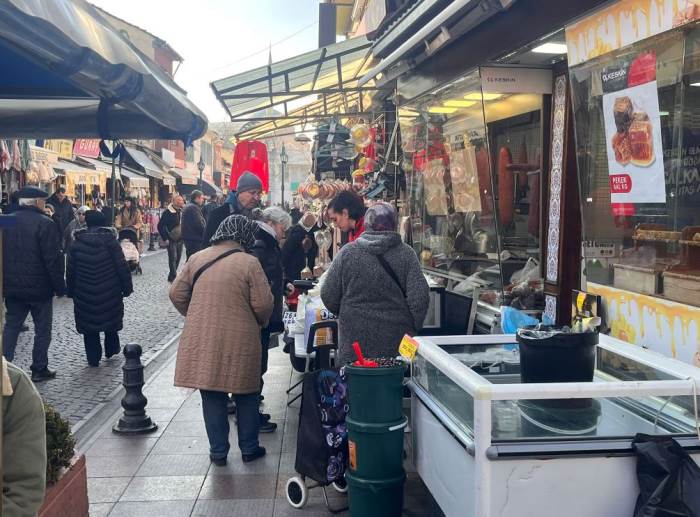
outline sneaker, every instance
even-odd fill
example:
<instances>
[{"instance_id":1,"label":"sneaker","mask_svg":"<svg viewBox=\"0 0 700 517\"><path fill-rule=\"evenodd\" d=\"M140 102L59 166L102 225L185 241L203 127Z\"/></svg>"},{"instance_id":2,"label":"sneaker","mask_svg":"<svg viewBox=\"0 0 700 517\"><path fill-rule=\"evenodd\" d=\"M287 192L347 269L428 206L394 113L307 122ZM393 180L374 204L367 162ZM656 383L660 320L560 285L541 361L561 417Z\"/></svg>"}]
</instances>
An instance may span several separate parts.
<instances>
[{"instance_id":1,"label":"sneaker","mask_svg":"<svg viewBox=\"0 0 700 517\"><path fill-rule=\"evenodd\" d=\"M261 424L265 423L270 421L272 415L264 413L259 413L260 420Z\"/></svg>"},{"instance_id":2,"label":"sneaker","mask_svg":"<svg viewBox=\"0 0 700 517\"><path fill-rule=\"evenodd\" d=\"M244 463L248 463L256 460L265 456L266 454L266 449L259 446L256 451L250 454L242 454L242 459Z\"/></svg>"},{"instance_id":3,"label":"sneaker","mask_svg":"<svg viewBox=\"0 0 700 517\"><path fill-rule=\"evenodd\" d=\"M45 381L53 379L56 377L56 371L52 371L47 368L40 371L33 371L31 377L32 381L36 383Z\"/></svg>"},{"instance_id":4,"label":"sneaker","mask_svg":"<svg viewBox=\"0 0 700 517\"><path fill-rule=\"evenodd\" d=\"M106 358L108 359L112 357L121 353L121 347L119 347L116 351L112 351L108 352L105 353Z\"/></svg>"},{"instance_id":5,"label":"sneaker","mask_svg":"<svg viewBox=\"0 0 700 517\"><path fill-rule=\"evenodd\" d=\"M263 423L262 421L261 421L259 429L259 433L265 433L263 434L271 433L275 432L277 430L278 424L273 422L267 421Z\"/></svg>"},{"instance_id":6,"label":"sneaker","mask_svg":"<svg viewBox=\"0 0 700 517\"><path fill-rule=\"evenodd\" d=\"M259 402L262 403L263 403L265 399L264 395L261 394L259 397Z\"/></svg>"},{"instance_id":7,"label":"sneaker","mask_svg":"<svg viewBox=\"0 0 700 517\"><path fill-rule=\"evenodd\" d=\"M213 464L217 466L222 467L227 465L227 459L226 457L222 458L215 458L211 456L210 455L210 459Z\"/></svg>"}]
</instances>

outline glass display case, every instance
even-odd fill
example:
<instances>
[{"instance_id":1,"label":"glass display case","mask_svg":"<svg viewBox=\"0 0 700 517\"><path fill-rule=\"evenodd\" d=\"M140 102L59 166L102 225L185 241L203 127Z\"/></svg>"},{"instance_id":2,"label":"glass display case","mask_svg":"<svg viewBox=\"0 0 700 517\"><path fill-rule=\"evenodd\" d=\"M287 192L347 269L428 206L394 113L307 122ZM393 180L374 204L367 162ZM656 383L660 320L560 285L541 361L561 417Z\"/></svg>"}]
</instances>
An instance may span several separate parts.
<instances>
[{"instance_id":1,"label":"glass display case","mask_svg":"<svg viewBox=\"0 0 700 517\"><path fill-rule=\"evenodd\" d=\"M587 281L660 298L700 307L700 212L697 207L700 200L700 74L700 27L694 23L609 53L571 68L571 77L576 133L578 167L580 173L585 246L584 256Z\"/></svg>"},{"instance_id":2,"label":"glass display case","mask_svg":"<svg viewBox=\"0 0 700 517\"><path fill-rule=\"evenodd\" d=\"M632 442L637 433L673 436L694 455L699 450L697 409L693 399L700 381L700 370L680 362L602 335L596 350L596 364L593 382L528 384L521 382L519 348L513 335L432 337L417 337L418 353L412 362L412 418L414 458L418 471L447 515L516 516L524 503L542 497L548 500L536 515L561 515L561 509L549 511L552 496L563 504L582 492L593 495L585 508L566 513L575 516L606 515L632 515L638 490L628 491L636 482ZM440 471L441 466L451 462L449 476Z\"/></svg>"},{"instance_id":3,"label":"glass display case","mask_svg":"<svg viewBox=\"0 0 700 517\"><path fill-rule=\"evenodd\" d=\"M482 302L493 306L510 305L520 309L535 310L543 308L540 256L542 130L546 95L521 92L495 93L484 88L481 69L475 71L401 107L399 111L404 159L403 167L407 172L408 207L411 220L413 244L425 271L435 276L448 289L467 294L478 287ZM512 74L519 74L519 69L510 69Z\"/></svg>"}]
</instances>

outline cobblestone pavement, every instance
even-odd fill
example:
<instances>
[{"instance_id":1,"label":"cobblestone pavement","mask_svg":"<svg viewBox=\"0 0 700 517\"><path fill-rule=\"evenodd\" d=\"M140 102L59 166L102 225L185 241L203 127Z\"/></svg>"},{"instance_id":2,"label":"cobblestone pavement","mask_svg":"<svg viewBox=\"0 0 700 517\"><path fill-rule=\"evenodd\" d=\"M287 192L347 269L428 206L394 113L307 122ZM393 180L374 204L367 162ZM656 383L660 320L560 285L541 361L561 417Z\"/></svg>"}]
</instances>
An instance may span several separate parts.
<instances>
[{"instance_id":1,"label":"cobblestone pavement","mask_svg":"<svg viewBox=\"0 0 700 517\"><path fill-rule=\"evenodd\" d=\"M99 404L108 401L109 395L121 384L123 355L119 355L103 361L97 369L87 366L82 336L76 332L72 300L62 298L54 300L53 334L49 355L49 367L57 371L57 379L37 384L42 396L73 424L77 423ZM124 330L120 332L121 343L139 343L143 349L142 360L144 364L168 343L181 328L183 320L169 301L167 277L167 253L160 251L142 257L143 275L133 276L134 292L125 302ZM15 363L29 372L34 331L31 316L27 318L30 331L21 334L16 350Z\"/></svg>"}]
</instances>

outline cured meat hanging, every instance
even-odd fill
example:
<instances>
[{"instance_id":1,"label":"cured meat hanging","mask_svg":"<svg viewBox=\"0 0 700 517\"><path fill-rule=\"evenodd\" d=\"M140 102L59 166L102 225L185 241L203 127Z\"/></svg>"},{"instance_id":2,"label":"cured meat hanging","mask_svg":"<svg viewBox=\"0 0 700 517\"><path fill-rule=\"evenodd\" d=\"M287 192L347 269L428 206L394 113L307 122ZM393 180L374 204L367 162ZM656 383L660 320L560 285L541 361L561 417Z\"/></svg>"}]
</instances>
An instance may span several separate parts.
<instances>
[{"instance_id":1,"label":"cured meat hanging","mask_svg":"<svg viewBox=\"0 0 700 517\"><path fill-rule=\"evenodd\" d=\"M514 192L515 186L514 175L507 167L512 164L512 156L508 147L504 146L499 150L498 169L498 213L501 227L506 227L511 226L513 222L514 210Z\"/></svg>"}]
</instances>

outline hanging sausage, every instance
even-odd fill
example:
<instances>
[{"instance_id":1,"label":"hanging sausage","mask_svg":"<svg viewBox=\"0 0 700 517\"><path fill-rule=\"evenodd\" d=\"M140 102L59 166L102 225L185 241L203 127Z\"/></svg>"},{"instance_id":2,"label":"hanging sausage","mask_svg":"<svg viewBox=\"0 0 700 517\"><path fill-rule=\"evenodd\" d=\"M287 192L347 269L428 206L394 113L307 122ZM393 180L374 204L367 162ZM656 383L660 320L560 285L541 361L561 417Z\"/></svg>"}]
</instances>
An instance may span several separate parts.
<instances>
[{"instance_id":1,"label":"hanging sausage","mask_svg":"<svg viewBox=\"0 0 700 517\"><path fill-rule=\"evenodd\" d=\"M498 169L498 191L499 195L498 202L498 213L501 227L508 227L512 225L514 213L514 191L515 187L514 174L509 170L508 166L512 164L512 156L510 151L505 145L499 150Z\"/></svg>"}]
</instances>

